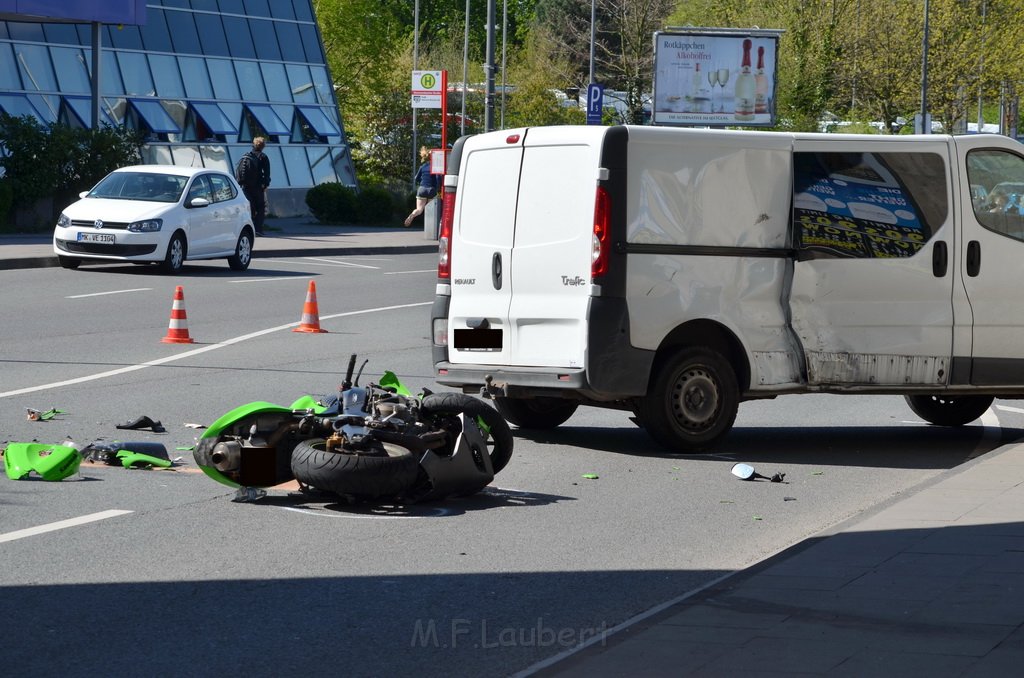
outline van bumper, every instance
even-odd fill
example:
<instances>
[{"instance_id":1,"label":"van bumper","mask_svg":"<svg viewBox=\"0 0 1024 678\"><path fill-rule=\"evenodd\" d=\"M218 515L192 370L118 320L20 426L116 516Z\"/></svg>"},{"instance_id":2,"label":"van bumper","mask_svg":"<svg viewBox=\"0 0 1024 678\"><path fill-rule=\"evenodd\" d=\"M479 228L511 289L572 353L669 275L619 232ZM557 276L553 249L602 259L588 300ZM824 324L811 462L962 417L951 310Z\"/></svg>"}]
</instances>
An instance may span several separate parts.
<instances>
[{"instance_id":1,"label":"van bumper","mask_svg":"<svg viewBox=\"0 0 1024 678\"><path fill-rule=\"evenodd\" d=\"M562 368L515 367L494 365L473 365L455 364L445 361L435 362L436 381L442 385L459 387L465 392L477 392L488 383L488 376L491 385L503 391L509 396L522 395L535 391L543 392L560 391L589 391L585 370L581 368L566 369Z\"/></svg>"}]
</instances>

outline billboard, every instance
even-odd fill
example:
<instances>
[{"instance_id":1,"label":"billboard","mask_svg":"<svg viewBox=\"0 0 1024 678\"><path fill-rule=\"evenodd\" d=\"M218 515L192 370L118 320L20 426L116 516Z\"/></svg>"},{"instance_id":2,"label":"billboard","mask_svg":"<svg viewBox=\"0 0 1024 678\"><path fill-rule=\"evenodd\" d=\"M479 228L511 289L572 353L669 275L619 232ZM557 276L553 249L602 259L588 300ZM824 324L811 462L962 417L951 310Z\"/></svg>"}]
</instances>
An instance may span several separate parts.
<instances>
[{"instance_id":1,"label":"billboard","mask_svg":"<svg viewBox=\"0 0 1024 678\"><path fill-rule=\"evenodd\" d=\"M654 98L652 124L659 125L736 126L774 126L776 117L775 108L779 30L751 29L684 28L656 32L654 36Z\"/></svg>"},{"instance_id":2,"label":"billboard","mask_svg":"<svg viewBox=\"0 0 1024 678\"><path fill-rule=\"evenodd\" d=\"M24 20L28 18L37 18L45 20L63 20L83 22L95 22L117 24L145 24L146 10L146 0L104 0L100 2L93 0L0 0L0 15L13 20Z\"/></svg>"}]
</instances>

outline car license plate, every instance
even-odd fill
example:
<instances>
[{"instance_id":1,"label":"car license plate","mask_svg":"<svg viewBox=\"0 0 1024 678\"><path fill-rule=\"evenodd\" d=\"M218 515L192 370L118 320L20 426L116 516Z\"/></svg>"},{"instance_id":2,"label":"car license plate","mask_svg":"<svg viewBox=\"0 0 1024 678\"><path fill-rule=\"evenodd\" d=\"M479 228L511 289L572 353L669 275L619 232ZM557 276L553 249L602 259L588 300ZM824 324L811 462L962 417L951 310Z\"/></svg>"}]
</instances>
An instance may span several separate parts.
<instances>
[{"instance_id":1,"label":"car license plate","mask_svg":"<svg viewBox=\"0 0 1024 678\"><path fill-rule=\"evenodd\" d=\"M111 244L115 243L115 235L111 233L85 233L79 232L77 238L78 242L87 242Z\"/></svg>"}]
</instances>

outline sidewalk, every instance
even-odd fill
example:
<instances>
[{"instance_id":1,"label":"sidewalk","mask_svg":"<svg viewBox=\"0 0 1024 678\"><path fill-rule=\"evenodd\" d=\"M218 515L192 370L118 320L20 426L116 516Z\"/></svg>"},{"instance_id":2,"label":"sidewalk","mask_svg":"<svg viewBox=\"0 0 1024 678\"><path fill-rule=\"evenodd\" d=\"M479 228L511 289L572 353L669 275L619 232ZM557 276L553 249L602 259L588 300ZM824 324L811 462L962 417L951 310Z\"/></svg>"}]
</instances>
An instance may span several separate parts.
<instances>
[{"instance_id":1,"label":"sidewalk","mask_svg":"<svg viewBox=\"0 0 1024 678\"><path fill-rule=\"evenodd\" d=\"M422 228L398 228L320 225L313 217L294 217L290 218L268 218L265 223L266 237L257 238L253 252L253 258L296 256L339 256L355 254L379 254L395 252L428 253L437 251L437 241L427 237ZM0 270L59 266L57 258L52 251L52 234L0 235Z\"/></svg>"},{"instance_id":2,"label":"sidewalk","mask_svg":"<svg viewBox=\"0 0 1024 678\"><path fill-rule=\"evenodd\" d=\"M622 625L605 639L559 661L539 664L518 675L601 678L613 676L899 676L1016 676L1024 663L1024 444L1006 446L940 475L935 482L810 539L651 615Z\"/></svg>"}]
</instances>

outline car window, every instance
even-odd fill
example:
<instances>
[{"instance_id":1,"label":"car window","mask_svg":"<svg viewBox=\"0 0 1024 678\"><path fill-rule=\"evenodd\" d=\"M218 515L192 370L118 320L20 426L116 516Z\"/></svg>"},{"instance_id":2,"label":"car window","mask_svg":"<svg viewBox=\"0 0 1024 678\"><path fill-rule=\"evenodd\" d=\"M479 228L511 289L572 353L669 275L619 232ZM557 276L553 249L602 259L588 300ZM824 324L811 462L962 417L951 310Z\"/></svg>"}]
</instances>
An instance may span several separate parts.
<instances>
[{"instance_id":1,"label":"car window","mask_svg":"<svg viewBox=\"0 0 1024 678\"><path fill-rule=\"evenodd\" d=\"M987 229L1011 238L1024 241L1024 174L1024 158L1010 152L1001 150L977 150L969 153L967 160L968 177L971 185L973 210L979 223Z\"/></svg>"},{"instance_id":2,"label":"car window","mask_svg":"<svg viewBox=\"0 0 1024 678\"><path fill-rule=\"evenodd\" d=\"M186 201L186 206L195 198L203 198L212 203L213 199L209 183L205 175L200 175L195 177L188 193Z\"/></svg>"},{"instance_id":3,"label":"car window","mask_svg":"<svg viewBox=\"0 0 1024 678\"><path fill-rule=\"evenodd\" d=\"M218 174L208 175L212 190L215 202L219 202L231 200L235 198L237 194L235 188L226 176Z\"/></svg>"},{"instance_id":4,"label":"car window","mask_svg":"<svg viewBox=\"0 0 1024 678\"><path fill-rule=\"evenodd\" d=\"M794 240L801 254L813 258L845 257L854 258L903 258L915 255L946 221L949 213L945 162L939 154L924 152L799 152L794 154L794 189L793 216Z\"/></svg>"},{"instance_id":5,"label":"car window","mask_svg":"<svg viewBox=\"0 0 1024 678\"><path fill-rule=\"evenodd\" d=\"M90 191L89 197L100 198L150 201L155 202L177 202L187 181L187 177L146 172L115 172L106 177Z\"/></svg>"}]
</instances>

